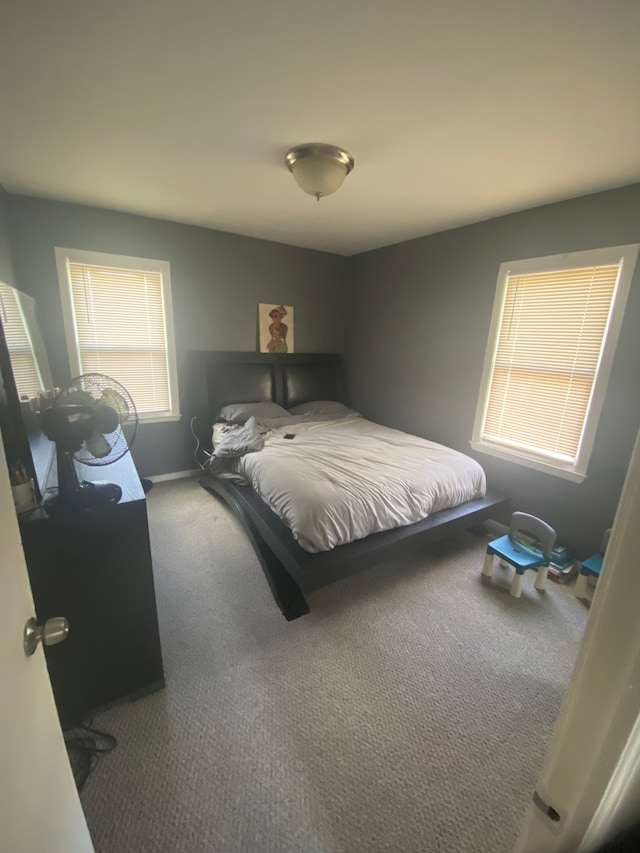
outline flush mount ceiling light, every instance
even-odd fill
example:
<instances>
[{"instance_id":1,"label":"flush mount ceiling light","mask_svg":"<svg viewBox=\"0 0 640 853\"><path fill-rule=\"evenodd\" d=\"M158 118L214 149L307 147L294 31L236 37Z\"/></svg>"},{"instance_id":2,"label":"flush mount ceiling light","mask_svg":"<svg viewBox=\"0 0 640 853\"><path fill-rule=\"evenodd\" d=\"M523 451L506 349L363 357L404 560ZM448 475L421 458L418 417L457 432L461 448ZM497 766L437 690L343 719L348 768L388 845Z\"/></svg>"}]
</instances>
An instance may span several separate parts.
<instances>
[{"instance_id":1,"label":"flush mount ceiling light","mask_svg":"<svg viewBox=\"0 0 640 853\"><path fill-rule=\"evenodd\" d=\"M285 162L299 187L305 192L316 197L317 200L336 191L342 184L345 178L352 170L355 164L353 156L346 150L333 145L321 143L308 143L292 147L285 155Z\"/></svg>"}]
</instances>

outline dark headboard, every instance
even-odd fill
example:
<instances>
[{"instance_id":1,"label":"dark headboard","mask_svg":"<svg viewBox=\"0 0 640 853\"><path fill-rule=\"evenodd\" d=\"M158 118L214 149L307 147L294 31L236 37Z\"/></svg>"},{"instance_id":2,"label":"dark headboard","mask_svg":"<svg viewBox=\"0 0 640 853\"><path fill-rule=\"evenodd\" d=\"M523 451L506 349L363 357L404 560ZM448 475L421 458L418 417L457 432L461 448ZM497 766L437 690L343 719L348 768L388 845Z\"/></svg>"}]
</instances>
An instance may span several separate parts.
<instances>
[{"instance_id":1,"label":"dark headboard","mask_svg":"<svg viewBox=\"0 0 640 853\"><path fill-rule=\"evenodd\" d=\"M187 354L187 374L189 387L186 396L184 412L189 418L198 416L194 428L204 446L210 446L211 425L222 406L231 403L244 402L273 401L287 408L313 400L337 400L343 402L344 389L341 356L337 354L268 354L258 353L193 351Z\"/></svg>"}]
</instances>

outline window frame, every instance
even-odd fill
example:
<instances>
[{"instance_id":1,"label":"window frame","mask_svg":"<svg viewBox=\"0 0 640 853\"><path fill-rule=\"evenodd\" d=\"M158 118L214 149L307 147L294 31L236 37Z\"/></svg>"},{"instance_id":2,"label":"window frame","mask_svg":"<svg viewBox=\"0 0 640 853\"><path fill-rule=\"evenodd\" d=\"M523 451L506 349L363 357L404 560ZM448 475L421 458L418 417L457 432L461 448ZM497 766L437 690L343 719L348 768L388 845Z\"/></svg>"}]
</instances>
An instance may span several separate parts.
<instances>
[{"instance_id":1,"label":"window frame","mask_svg":"<svg viewBox=\"0 0 640 853\"><path fill-rule=\"evenodd\" d=\"M585 481L601 413L638 254L640 243L566 253L543 257L504 262L500 265L471 442L470 446L476 451L579 483ZM575 462L572 464L553 459L541 451L540 455L492 443L481 437L488 406L490 387L493 376L509 276L553 271L591 265L596 266L621 263L621 265L599 363L597 367L591 398L585 417L582 437Z\"/></svg>"},{"instance_id":2,"label":"window frame","mask_svg":"<svg viewBox=\"0 0 640 853\"><path fill-rule=\"evenodd\" d=\"M161 260L67 248L55 247L55 253L61 299L66 342L70 368L72 377L82 374L79 344L75 320L75 307L73 303L71 283L68 268L69 263L87 264L107 267L159 272L162 280L162 293L163 311L166 342L166 353L170 409L165 413L138 413L139 421L144 424L174 422L180 420L177 368L170 270L170 262Z\"/></svg>"}]
</instances>

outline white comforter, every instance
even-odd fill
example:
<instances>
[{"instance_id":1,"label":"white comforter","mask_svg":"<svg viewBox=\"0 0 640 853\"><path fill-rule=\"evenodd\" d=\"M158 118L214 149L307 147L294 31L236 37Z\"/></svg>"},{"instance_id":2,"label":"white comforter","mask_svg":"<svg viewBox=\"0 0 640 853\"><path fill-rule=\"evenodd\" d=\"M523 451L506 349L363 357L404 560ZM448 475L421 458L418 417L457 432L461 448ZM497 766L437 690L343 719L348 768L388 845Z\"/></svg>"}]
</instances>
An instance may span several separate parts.
<instances>
[{"instance_id":1,"label":"white comforter","mask_svg":"<svg viewBox=\"0 0 640 853\"><path fill-rule=\"evenodd\" d=\"M248 454L234 462L235 471L243 476L290 528L302 548L309 552L326 551L377 532L413 523L435 512L484 495L486 488L485 475L480 465L468 456L439 444L381 426L358 417L348 417L331 421L299 423L272 429L261 451Z\"/></svg>"}]
</instances>

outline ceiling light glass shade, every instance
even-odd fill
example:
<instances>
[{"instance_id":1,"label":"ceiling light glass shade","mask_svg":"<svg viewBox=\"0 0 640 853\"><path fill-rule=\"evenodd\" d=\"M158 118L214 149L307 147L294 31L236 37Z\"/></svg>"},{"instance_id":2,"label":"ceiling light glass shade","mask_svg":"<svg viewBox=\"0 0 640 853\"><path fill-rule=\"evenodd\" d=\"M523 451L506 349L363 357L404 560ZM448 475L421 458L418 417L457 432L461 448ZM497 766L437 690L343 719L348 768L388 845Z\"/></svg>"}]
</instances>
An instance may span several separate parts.
<instances>
[{"instance_id":1,"label":"ceiling light glass shade","mask_svg":"<svg viewBox=\"0 0 640 853\"><path fill-rule=\"evenodd\" d=\"M353 169L355 162L350 153L335 146L321 143L309 143L291 148L285 156L285 162L292 173L297 184L305 192L319 199L336 191L342 184L347 174Z\"/></svg>"},{"instance_id":2,"label":"ceiling light glass shade","mask_svg":"<svg viewBox=\"0 0 640 853\"><path fill-rule=\"evenodd\" d=\"M342 185L347 173L346 166L337 161L319 157L309 157L295 163L292 169L292 173L296 182L301 189L308 194L321 197L333 193Z\"/></svg>"}]
</instances>

